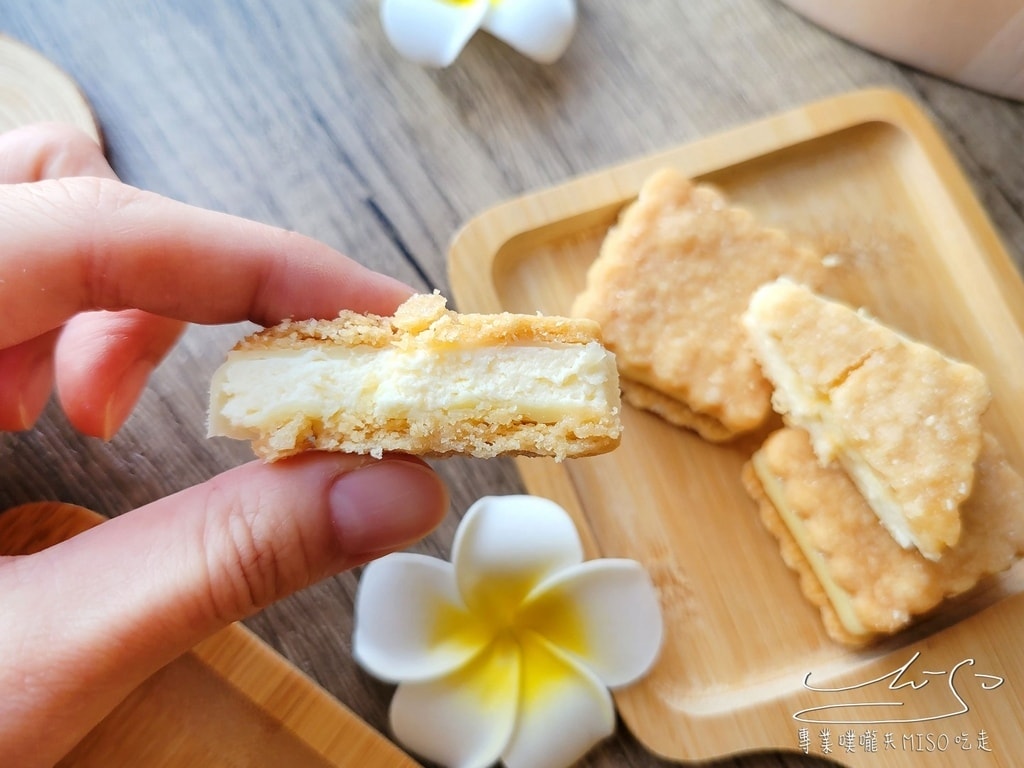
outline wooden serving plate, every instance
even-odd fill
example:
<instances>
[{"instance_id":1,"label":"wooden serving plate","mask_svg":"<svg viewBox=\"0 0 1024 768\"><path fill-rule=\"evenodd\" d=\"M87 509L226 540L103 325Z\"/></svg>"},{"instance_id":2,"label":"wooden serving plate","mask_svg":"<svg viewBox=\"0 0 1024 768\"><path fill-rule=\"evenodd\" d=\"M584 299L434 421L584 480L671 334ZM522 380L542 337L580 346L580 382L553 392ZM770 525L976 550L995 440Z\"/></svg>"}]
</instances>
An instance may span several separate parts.
<instances>
[{"instance_id":1,"label":"wooden serving plate","mask_svg":"<svg viewBox=\"0 0 1024 768\"><path fill-rule=\"evenodd\" d=\"M852 766L997 765L1024 753L1024 705L1014 690L1024 673L1017 629L1024 623L1024 568L1017 567L969 597L944 606L933 617L887 642L856 652L830 641L741 486L738 473L763 434L719 447L646 414L625 408L623 445L608 455L564 462L520 458L518 466L530 492L554 499L572 512L593 556L626 556L643 562L658 585L666 620L666 644L652 675L615 696L625 723L648 748L672 759L702 759L769 747L828 757ZM1018 471L1024 468L1024 283L940 135L914 104L895 92L873 90L844 95L501 204L470 221L452 242L449 267L455 302L461 311L567 313L605 234L649 174L666 165L718 186L767 225L778 226L834 256L826 293L867 308L884 321L984 370L995 396L984 425L999 438Z\"/></svg>"},{"instance_id":2,"label":"wooden serving plate","mask_svg":"<svg viewBox=\"0 0 1024 768\"><path fill-rule=\"evenodd\" d=\"M59 764L63 768L96 768L112 766L144 766L148 768L195 768L199 766L285 766L289 768L384 767L417 765L407 755L311 681L241 625L235 623L210 638L152 676L107 717ZM80 507L61 503L38 503L20 506L0 514L0 555L31 554L103 522L104 517Z\"/></svg>"}]
</instances>

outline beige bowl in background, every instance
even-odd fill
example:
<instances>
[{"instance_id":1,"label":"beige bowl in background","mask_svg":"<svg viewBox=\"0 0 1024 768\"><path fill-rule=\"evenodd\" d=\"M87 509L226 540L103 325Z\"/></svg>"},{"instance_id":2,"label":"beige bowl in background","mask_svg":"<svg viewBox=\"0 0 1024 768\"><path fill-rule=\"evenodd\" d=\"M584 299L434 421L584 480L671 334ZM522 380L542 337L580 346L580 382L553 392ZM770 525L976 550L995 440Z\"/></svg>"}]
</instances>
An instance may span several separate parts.
<instances>
[{"instance_id":1,"label":"beige bowl in background","mask_svg":"<svg viewBox=\"0 0 1024 768\"><path fill-rule=\"evenodd\" d=\"M819 25L863 47L893 59L987 92L1024 101L1024 0L781 0L787 5Z\"/></svg>"}]
</instances>

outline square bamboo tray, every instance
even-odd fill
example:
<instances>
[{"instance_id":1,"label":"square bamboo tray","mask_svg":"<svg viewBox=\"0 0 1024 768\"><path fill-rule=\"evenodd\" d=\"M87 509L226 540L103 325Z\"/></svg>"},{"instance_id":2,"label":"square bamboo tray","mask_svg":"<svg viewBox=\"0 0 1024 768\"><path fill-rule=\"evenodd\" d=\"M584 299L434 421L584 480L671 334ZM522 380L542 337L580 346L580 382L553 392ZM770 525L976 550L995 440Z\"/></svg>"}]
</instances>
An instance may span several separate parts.
<instances>
[{"instance_id":1,"label":"square bamboo tray","mask_svg":"<svg viewBox=\"0 0 1024 768\"><path fill-rule=\"evenodd\" d=\"M818 613L807 603L739 482L740 469L760 441L756 435L729 445L711 445L646 413L625 407L623 445L607 455L558 463L539 459L516 460L529 492L555 499L572 513L592 556L631 557L645 564L658 586L666 618L666 644L652 675L615 696L624 722L649 749L673 759L705 759L769 747L827 756L852 766L1000 765L1024 752L1024 705L1013 689L1024 674L1024 659L1015 629L1024 623L1024 568L1016 567L968 597L945 605L932 617L884 643L854 652L825 636ZM985 371L995 397L984 425L999 438L1018 472L1024 467L1024 283L943 140L918 107L897 92L873 90L840 96L515 199L479 214L456 235L448 255L453 297L460 311L567 314L606 232L652 172L666 166L717 186L766 225L775 226L835 257L825 293L865 308L885 322Z\"/></svg>"}]
</instances>

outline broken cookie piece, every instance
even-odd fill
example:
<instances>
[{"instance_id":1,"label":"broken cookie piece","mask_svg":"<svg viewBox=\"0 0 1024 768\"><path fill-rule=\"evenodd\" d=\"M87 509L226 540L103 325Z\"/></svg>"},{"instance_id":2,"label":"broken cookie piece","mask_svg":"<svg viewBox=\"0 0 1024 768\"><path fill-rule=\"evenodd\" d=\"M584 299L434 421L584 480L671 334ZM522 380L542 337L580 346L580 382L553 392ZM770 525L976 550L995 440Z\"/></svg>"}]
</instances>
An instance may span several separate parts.
<instances>
[{"instance_id":1,"label":"broken cookie piece","mask_svg":"<svg viewBox=\"0 0 1024 768\"><path fill-rule=\"evenodd\" d=\"M696 184L676 171L667 168L652 175L606 235L599 254L588 270L586 285L573 304L572 315L594 319L601 325L604 341L617 355L625 401L678 425L692 429L709 441L724 441L759 427L770 413L770 388L750 350L739 319L756 287L783 275L814 284L819 279L822 267L815 253L794 244L782 231L761 226L747 210L731 206L722 193L707 184Z\"/></svg>"},{"instance_id":2,"label":"broken cookie piece","mask_svg":"<svg viewBox=\"0 0 1024 768\"><path fill-rule=\"evenodd\" d=\"M992 399L984 375L975 367L949 358L929 346L910 339L853 308L817 295L805 286L783 279L759 288L742 318L757 358L774 387L773 404L788 425L806 429L821 464L838 461L895 540L903 547L915 547L927 558L936 560L961 537L960 505L970 494L982 439L981 416Z\"/></svg>"},{"instance_id":3,"label":"broken cookie piece","mask_svg":"<svg viewBox=\"0 0 1024 768\"><path fill-rule=\"evenodd\" d=\"M617 446L621 433L618 377L614 356L601 344L598 325L589 320L512 314L462 314L446 309L444 297L424 294L410 298L390 317L343 312L336 320L289 321L255 334L238 344L215 374L211 384L209 435L250 440L258 456L270 461L311 449L380 455L387 450L429 456L463 454L486 458L504 454L550 456L559 459L603 453Z\"/></svg>"}]
</instances>

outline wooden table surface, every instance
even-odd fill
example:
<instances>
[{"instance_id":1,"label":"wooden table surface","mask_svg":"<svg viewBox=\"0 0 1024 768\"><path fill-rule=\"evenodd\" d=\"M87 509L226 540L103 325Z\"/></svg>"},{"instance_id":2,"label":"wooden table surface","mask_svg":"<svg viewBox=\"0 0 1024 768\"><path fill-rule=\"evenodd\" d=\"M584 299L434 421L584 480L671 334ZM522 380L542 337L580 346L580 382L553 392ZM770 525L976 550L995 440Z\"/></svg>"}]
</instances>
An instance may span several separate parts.
<instances>
[{"instance_id":1,"label":"wooden table surface","mask_svg":"<svg viewBox=\"0 0 1024 768\"><path fill-rule=\"evenodd\" d=\"M486 35L478 35L449 70L426 70L398 58L382 35L375 0L308 0L302 3L199 0L157 4L120 0L73 0L57 3L5 2L0 31L32 45L74 76L95 109L114 168L124 181L174 198L303 232L419 288L447 291L446 248L462 222L501 200L818 99L862 87L884 85L903 91L924 105L952 146L1019 266L1024 255L1024 105L979 93L901 66L835 38L772 0L652 0L643 3L585 0L573 46L556 66L538 66ZM34 432L0 436L0 508L45 498L74 502L113 517L250 459L247 446L204 438L208 378L243 327L192 328L156 375L133 418L109 444L77 435L53 404ZM346 574L278 603L247 623L258 635L371 724L384 731L391 689L365 676L350 659L351 609L357 574ZM452 459L435 464L452 489L452 515L420 549L446 558L458 517L478 496L523 490L512 462ZM619 734L586 757L587 766L661 765L621 728ZM789 755L748 755L714 763L720 766L802 766L823 764L815 758Z\"/></svg>"}]
</instances>

